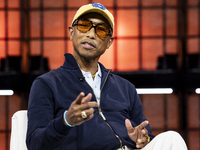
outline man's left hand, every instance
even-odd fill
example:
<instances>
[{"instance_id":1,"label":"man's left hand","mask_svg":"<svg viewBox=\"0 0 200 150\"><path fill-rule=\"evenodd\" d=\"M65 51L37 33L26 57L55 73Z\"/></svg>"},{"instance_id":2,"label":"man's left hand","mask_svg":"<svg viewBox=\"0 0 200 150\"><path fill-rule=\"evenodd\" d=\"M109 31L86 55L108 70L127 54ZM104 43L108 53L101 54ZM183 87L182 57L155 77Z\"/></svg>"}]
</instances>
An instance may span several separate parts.
<instances>
[{"instance_id":1,"label":"man's left hand","mask_svg":"<svg viewBox=\"0 0 200 150\"><path fill-rule=\"evenodd\" d=\"M148 136L148 132L145 127L150 123L147 121L142 122L142 123L134 128L133 128L131 123L129 119L127 119L126 118L125 123L129 137L136 143L136 147L138 148L142 148L148 144L148 140L146 136L147 134Z\"/></svg>"}]
</instances>

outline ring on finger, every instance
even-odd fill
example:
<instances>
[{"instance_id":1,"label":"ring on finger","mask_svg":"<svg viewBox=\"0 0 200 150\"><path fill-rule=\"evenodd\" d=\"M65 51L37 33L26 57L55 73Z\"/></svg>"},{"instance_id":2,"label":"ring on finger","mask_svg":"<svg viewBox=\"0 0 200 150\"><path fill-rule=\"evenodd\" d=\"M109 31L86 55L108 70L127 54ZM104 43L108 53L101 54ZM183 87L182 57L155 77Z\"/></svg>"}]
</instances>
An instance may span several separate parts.
<instances>
[{"instance_id":1,"label":"ring on finger","mask_svg":"<svg viewBox=\"0 0 200 150\"><path fill-rule=\"evenodd\" d=\"M85 111L84 110L81 112L81 116L83 119L87 118L87 115Z\"/></svg>"},{"instance_id":2,"label":"ring on finger","mask_svg":"<svg viewBox=\"0 0 200 150\"><path fill-rule=\"evenodd\" d=\"M150 137L147 135L144 136L147 138L146 142L149 143L150 141Z\"/></svg>"}]
</instances>

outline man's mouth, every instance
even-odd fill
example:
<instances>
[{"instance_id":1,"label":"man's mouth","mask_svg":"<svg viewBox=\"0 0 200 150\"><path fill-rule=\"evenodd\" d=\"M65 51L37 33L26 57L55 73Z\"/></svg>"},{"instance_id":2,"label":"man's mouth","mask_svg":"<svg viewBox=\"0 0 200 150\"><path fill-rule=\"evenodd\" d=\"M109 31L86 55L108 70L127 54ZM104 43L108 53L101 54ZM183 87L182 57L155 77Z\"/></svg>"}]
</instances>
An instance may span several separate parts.
<instances>
[{"instance_id":1,"label":"man's mouth","mask_svg":"<svg viewBox=\"0 0 200 150\"><path fill-rule=\"evenodd\" d=\"M82 45L83 47L87 49L92 49L96 47L91 43L87 42L83 42Z\"/></svg>"}]
</instances>

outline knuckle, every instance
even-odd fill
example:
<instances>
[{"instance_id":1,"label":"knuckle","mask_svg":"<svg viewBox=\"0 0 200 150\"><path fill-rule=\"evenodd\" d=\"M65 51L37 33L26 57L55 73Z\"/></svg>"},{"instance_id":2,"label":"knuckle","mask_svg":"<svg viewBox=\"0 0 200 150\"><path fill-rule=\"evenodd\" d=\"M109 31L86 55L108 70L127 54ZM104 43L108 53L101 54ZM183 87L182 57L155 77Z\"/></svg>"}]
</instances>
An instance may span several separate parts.
<instances>
[{"instance_id":1,"label":"knuckle","mask_svg":"<svg viewBox=\"0 0 200 150\"><path fill-rule=\"evenodd\" d=\"M90 109L91 113L94 113L94 109L92 108Z\"/></svg>"}]
</instances>

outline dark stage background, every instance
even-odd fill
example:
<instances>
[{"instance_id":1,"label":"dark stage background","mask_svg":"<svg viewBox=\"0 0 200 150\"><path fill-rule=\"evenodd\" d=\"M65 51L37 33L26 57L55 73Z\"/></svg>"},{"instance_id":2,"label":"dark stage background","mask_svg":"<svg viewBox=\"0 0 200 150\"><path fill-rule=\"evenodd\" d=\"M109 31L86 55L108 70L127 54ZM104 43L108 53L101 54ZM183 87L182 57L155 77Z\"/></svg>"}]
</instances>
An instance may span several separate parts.
<instances>
[{"instance_id":1,"label":"dark stage background","mask_svg":"<svg viewBox=\"0 0 200 150\"><path fill-rule=\"evenodd\" d=\"M72 44L68 35L68 28L76 11L81 5L91 3L98 2L103 4L111 11L115 18L114 44L105 53L100 60L106 67L111 69L117 74L127 79L131 82L138 88L151 88L155 87L160 88L164 87L173 88L173 94L145 94L139 95L144 107L144 113L149 121L155 135L168 130L174 130L179 132L185 140L190 150L196 150L200 149L200 97L195 91L200 85L200 0L0 0L0 89L12 89L15 93L11 96L0 96L0 150L9 150L11 123L11 118L14 112L27 108L29 92L32 81L38 76L63 64L65 52L73 53Z\"/></svg>"}]
</instances>

